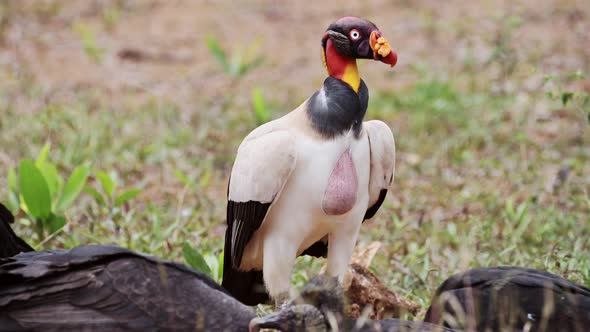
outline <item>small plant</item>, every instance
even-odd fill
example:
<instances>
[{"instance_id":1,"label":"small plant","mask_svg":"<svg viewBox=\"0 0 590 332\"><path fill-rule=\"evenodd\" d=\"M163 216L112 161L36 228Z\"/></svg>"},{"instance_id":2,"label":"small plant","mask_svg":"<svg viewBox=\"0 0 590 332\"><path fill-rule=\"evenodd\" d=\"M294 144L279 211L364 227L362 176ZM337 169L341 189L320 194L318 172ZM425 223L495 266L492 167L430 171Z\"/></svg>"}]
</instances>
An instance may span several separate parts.
<instances>
[{"instance_id":1,"label":"small plant","mask_svg":"<svg viewBox=\"0 0 590 332\"><path fill-rule=\"evenodd\" d=\"M107 208L110 212L111 218L119 212L121 206L134 198L141 193L141 189L133 188L121 191L117 190L119 185L116 174L109 174L99 170L95 175L101 188L94 188L90 186L85 186L84 191L92 196L99 205Z\"/></svg>"},{"instance_id":2,"label":"small plant","mask_svg":"<svg viewBox=\"0 0 590 332\"><path fill-rule=\"evenodd\" d=\"M106 50L98 45L95 32L89 25L82 23L76 23L73 28L78 34L80 38L85 52L88 57L93 61L97 63L101 62L103 57Z\"/></svg>"},{"instance_id":3,"label":"small plant","mask_svg":"<svg viewBox=\"0 0 590 332\"><path fill-rule=\"evenodd\" d=\"M34 226L40 242L46 235L54 233L64 227L67 222L63 212L71 206L82 190L88 178L89 168L83 165L76 167L65 184L55 165L47 160L51 145L46 144L35 161L26 158L20 162L17 176L13 168L9 170L8 181L10 192L8 205L13 211L21 208L34 222Z\"/></svg>"},{"instance_id":4,"label":"small plant","mask_svg":"<svg viewBox=\"0 0 590 332\"><path fill-rule=\"evenodd\" d=\"M207 47L212 55L221 65L225 73L235 78L240 78L263 63L264 59L262 56L256 54L258 47L258 43L254 43L244 51L243 49L239 49L230 56L223 50L219 42L216 38L209 36L206 40Z\"/></svg>"},{"instance_id":5,"label":"small plant","mask_svg":"<svg viewBox=\"0 0 590 332\"><path fill-rule=\"evenodd\" d=\"M272 119L272 113L271 109L267 105L266 101L261 89L257 87L252 90L252 108L254 112L255 121L258 126L269 121Z\"/></svg>"},{"instance_id":6,"label":"small plant","mask_svg":"<svg viewBox=\"0 0 590 332\"><path fill-rule=\"evenodd\" d=\"M543 85L550 86L550 90L547 91L546 95L551 99L560 101L563 107L567 107L569 105L577 111L586 115L588 122L590 122L590 93L583 91L576 91L570 86L575 82L585 80L585 75L580 71L579 71L569 73L564 76L550 75L544 76Z\"/></svg>"},{"instance_id":7,"label":"small plant","mask_svg":"<svg viewBox=\"0 0 590 332\"><path fill-rule=\"evenodd\" d=\"M209 276L219 283L220 283L223 273L223 252L217 256L211 253L204 256L196 249L191 246L188 242L185 242L183 246L183 254L185 262L191 267L196 270Z\"/></svg>"}]
</instances>

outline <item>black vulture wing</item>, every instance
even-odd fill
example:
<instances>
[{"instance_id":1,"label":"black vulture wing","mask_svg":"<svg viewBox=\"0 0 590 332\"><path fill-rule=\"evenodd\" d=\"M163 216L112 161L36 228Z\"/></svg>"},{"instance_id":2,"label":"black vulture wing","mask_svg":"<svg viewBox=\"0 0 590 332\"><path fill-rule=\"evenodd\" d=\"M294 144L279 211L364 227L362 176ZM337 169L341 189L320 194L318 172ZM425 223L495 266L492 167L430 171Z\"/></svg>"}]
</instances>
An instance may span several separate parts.
<instances>
[{"instance_id":1,"label":"black vulture wing","mask_svg":"<svg viewBox=\"0 0 590 332\"><path fill-rule=\"evenodd\" d=\"M25 253L3 260L0 266L0 331L145 331L241 331L247 329L249 322L256 314L227 294L225 290L208 277L181 265L141 255L125 249L111 246L84 246L69 250L60 250Z\"/></svg>"},{"instance_id":2,"label":"black vulture wing","mask_svg":"<svg viewBox=\"0 0 590 332\"><path fill-rule=\"evenodd\" d=\"M487 330L567 331L581 332L590 330L590 289L577 284L548 272L517 267L495 267L474 269L454 275L445 281L438 289L424 320L434 323L443 323L448 326L481 331Z\"/></svg>"},{"instance_id":3,"label":"black vulture wing","mask_svg":"<svg viewBox=\"0 0 590 332\"><path fill-rule=\"evenodd\" d=\"M0 258L4 258L12 256L22 252L34 251L26 242L17 236L11 228L10 224L14 222L14 217L12 214L4 205L0 204Z\"/></svg>"}]
</instances>

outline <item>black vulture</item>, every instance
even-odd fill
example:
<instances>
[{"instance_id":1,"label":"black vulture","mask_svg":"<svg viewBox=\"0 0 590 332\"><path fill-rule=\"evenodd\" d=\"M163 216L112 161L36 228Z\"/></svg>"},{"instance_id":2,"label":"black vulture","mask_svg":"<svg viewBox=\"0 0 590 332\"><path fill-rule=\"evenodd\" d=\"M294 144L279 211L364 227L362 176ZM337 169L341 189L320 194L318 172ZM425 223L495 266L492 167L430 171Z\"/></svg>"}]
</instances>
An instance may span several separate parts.
<instances>
[{"instance_id":1,"label":"black vulture","mask_svg":"<svg viewBox=\"0 0 590 332\"><path fill-rule=\"evenodd\" d=\"M426 314L425 321L446 326L478 331L527 331L531 332L568 331L577 332L590 331L590 289L576 284L553 274L543 271L518 267L494 267L473 269L452 276L439 287Z\"/></svg>"},{"instance_id":2,"label":"black vulture","mask_svg":"<svg viewBox=\"0 0 590 332\"><path fill-rule=\"evenodd\" d=\"M336 331L359 332L453 332L454 330L423 322L394 319L381 320L355 319L345 317L345 298L343 290L340 286L337 279L325 276L318 276L305 285L298 297L286 305L278 312L266 316L253 319L250 324L250 332L255 332L262 328L271 328L283 331L297 332L312 331L319 332Z\"/></svg>"},{"instance_id":3,"label":"black vulture","mask_svg":"<svg viewBox=\"0 0 590 332\"><path fill-rule=\"evenodd\" d=\"M14 217L10 211L6 207L0 203L0 258L10 257L19 253L31 251L35 250L32 248L24 241L16 235L10 226L10 224L14 222Z\"/></svg>"},{"instance_id":4,"label":"black vulture","mask_svg":"<svg viewBox=\"0 0 590 332\"><path fill-rule=\"evenodd\" d=\"M0 261L0 332L41 331L188 331L247 331L250 320L255 317L254 311L233 298L220 286L207 276L176 263L142 255L120 247L99 245L89 245L67 250L53 250L22 253Z\"/></svg>"}]
</instances>

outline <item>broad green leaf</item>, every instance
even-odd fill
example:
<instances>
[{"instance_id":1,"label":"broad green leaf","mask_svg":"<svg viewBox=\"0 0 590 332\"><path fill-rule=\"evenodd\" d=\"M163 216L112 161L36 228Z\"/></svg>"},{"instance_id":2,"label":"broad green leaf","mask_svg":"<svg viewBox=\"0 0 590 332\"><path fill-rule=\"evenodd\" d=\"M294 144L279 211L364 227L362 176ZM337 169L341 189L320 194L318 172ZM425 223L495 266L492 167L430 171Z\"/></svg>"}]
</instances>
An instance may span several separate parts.
<instances>
[{"instance_id":1,"label":"broad green leaf","mask_svg":"<svg viewBox=\"0 0 590 332\"><path fill-rule=\"evenodd\" d=\"M36 218L45 219L49 217L51 212L51 199L49 189L46 181L42 174L32 161L28 159L25 159L20 162L19 171L19 182L20 192L30 214Z\"/></svg>"},{"instance_id":2,"label":"broad green leaf","mask_svg":"<svg viewBox=\"0 0 590 332\"><path fill-rule=\"evenodd\" d=\"M43 147L38 156L35 162L35 165L40 168L46 162L47 158L50 148L50 144L48 141Z\"/></svg>"},{"instance_id":3,"label":"broad green leaf","mask_svg":"<svg viewBox=\"0 0 590 332\"><path fill-rule=\"evenodd\" d=\"M62 211L68 208L79 195L82 190L86 184L89 175L89 171L88 167L84 166L78 166L73 172L65 185L61 196L59 202L56 207L56 211Z\"/></svg>"},{"instance_id":4,"label":"broad green leaf","mask_svg":"<svg viewBox=\"0 0 590 332\"><path fill-rule=\"evenodd\" d=\"M115 183L109 174L105 173L106 172L99 171L96 175L107 197L112 197L115 187Z\"/></svg>"},{"instance_id":5,"label":"broad green leaf","mask_svg":"<svg viewBox=\"0 0 590 332\"><path fill-rule=\"evenodd\" d=\"M136 197L142 191L139 189L129 189L117 197L114 203L114 206L119 206L132 199Z\"/></svg>"},{"instance_id":6,"label":"broad green leaf","mask_svg":"<svg viewBox=\"0 0 590 332\"><path fill-rule=\"evenodd\" d=\"M106 205L106 202L102 194L100 193L95 189L89 186L85 186L83 190L88 194L90 194L95 200L99 205L104 206Z\"/></svg>"},{"instance_id":7,"label":"broad green leaf","mask_svg":"<svg viewBox=\"0 0 590 332\"><path fill-rule=\"evenodd\" d=\"M16 173L13 167L10 167L8 173L7 181L9 188L13 193L17 193L18 191L18 187Z\"/></svg>"},{"instance_id":8,"label":"broad green leaf","mask_svg":"<svg viewBox=\"0 0 590 332\"><path fill-rule=\"evenodd\" d=\"M54 215L52 214L49 218L45 224L45 225L49 231L50 234L54 233L64 227L66 223L67 222L65 217L60 215L61 216Z\"/></svg>"},{"instance_id":9,"label":"broad green leaf","mask_svg":"<svg viewBox=\"0 0 590 332\"><path fill-rule=\"evenodd\" d=\"M183 246L183 255L186 263L194 269L198 271L206 274L211 276L211 271L205 260L201 254L197 250L193 248L186 241Z\"/></svg>"},{"instance_id":10,"label":"broad green leaf","mask_svg":"<svg viewBox=\"0 0 590 332\"><path fill-rule=\"evenodd\" d=\"M53 200L56 196L59 191L61 185L63 180L61 178L58 173L55 165L51 163L46 161L46 162L36 165L42 174L45 179L47 183L51 199Z\"/></svg>"}]
</instances>

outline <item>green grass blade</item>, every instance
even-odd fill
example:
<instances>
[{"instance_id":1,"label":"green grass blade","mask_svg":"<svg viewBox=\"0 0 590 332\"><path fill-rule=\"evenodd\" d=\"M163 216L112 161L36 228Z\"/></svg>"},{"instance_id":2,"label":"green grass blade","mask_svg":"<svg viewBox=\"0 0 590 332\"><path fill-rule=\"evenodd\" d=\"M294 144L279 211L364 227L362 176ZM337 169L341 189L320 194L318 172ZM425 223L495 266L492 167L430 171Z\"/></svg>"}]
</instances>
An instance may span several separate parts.
<instances>
[{"instance_id":1,"label":"green grass blade","mask_svg":"<svg viewBox=\"0 0 590 332\"><path fill-rule=\"evenodd\" d=\"M84 190L84 192L92 196L99 205L104 206L106 205L106 203L105 199L102 194L95 189L89 186L85 186L83 190Z\"/></svg>"},{"instance_id":2,"label":"green grass blade","mask_svg":"<svg viewBox=\"0 0 590 332\"><path fill-rule=\"evenodd\" d=\"M104 172L100 171L98 172L97 172L96 176L100 183L103 190L107 196L108 197L112 197L115 187L115 183L109 174L108 174Z\"/></svg>"},{"instance_id":3,"label":"green grass blade","mask_svg":"<svg viewBox=\"0 0 590 332\"><path fill-rule=\"evenodd\" d=\"M206 39L206 44L210 52L213 56L221 65L226 73L228 73L229 67L226 54L219 43L219 42L215 37L209 36Z\"/></svg>"},{"instance_id":4,"label":"green grass blade","mask_svg":"<svg viewBox=\"0 0 590 332\"><path fill-rule=\"evenodd\" d=\"M270 120L270 113L267 107L265 99L261 89L257 87L253 89L252 94L252 105L257 125L260 125Z\"/></svg>"},{"instance_id":5,"label":"green grass blade","mask_svg":"<svg viewBox=\"0 0 590 332\"><path fill-rule=\"evenodd\" d=\"M119 206L134 198L141 193L141 189L131 189L124 192L116 198L115 203L114 201L114 206Z\"/></svg>"}]
</instances>

